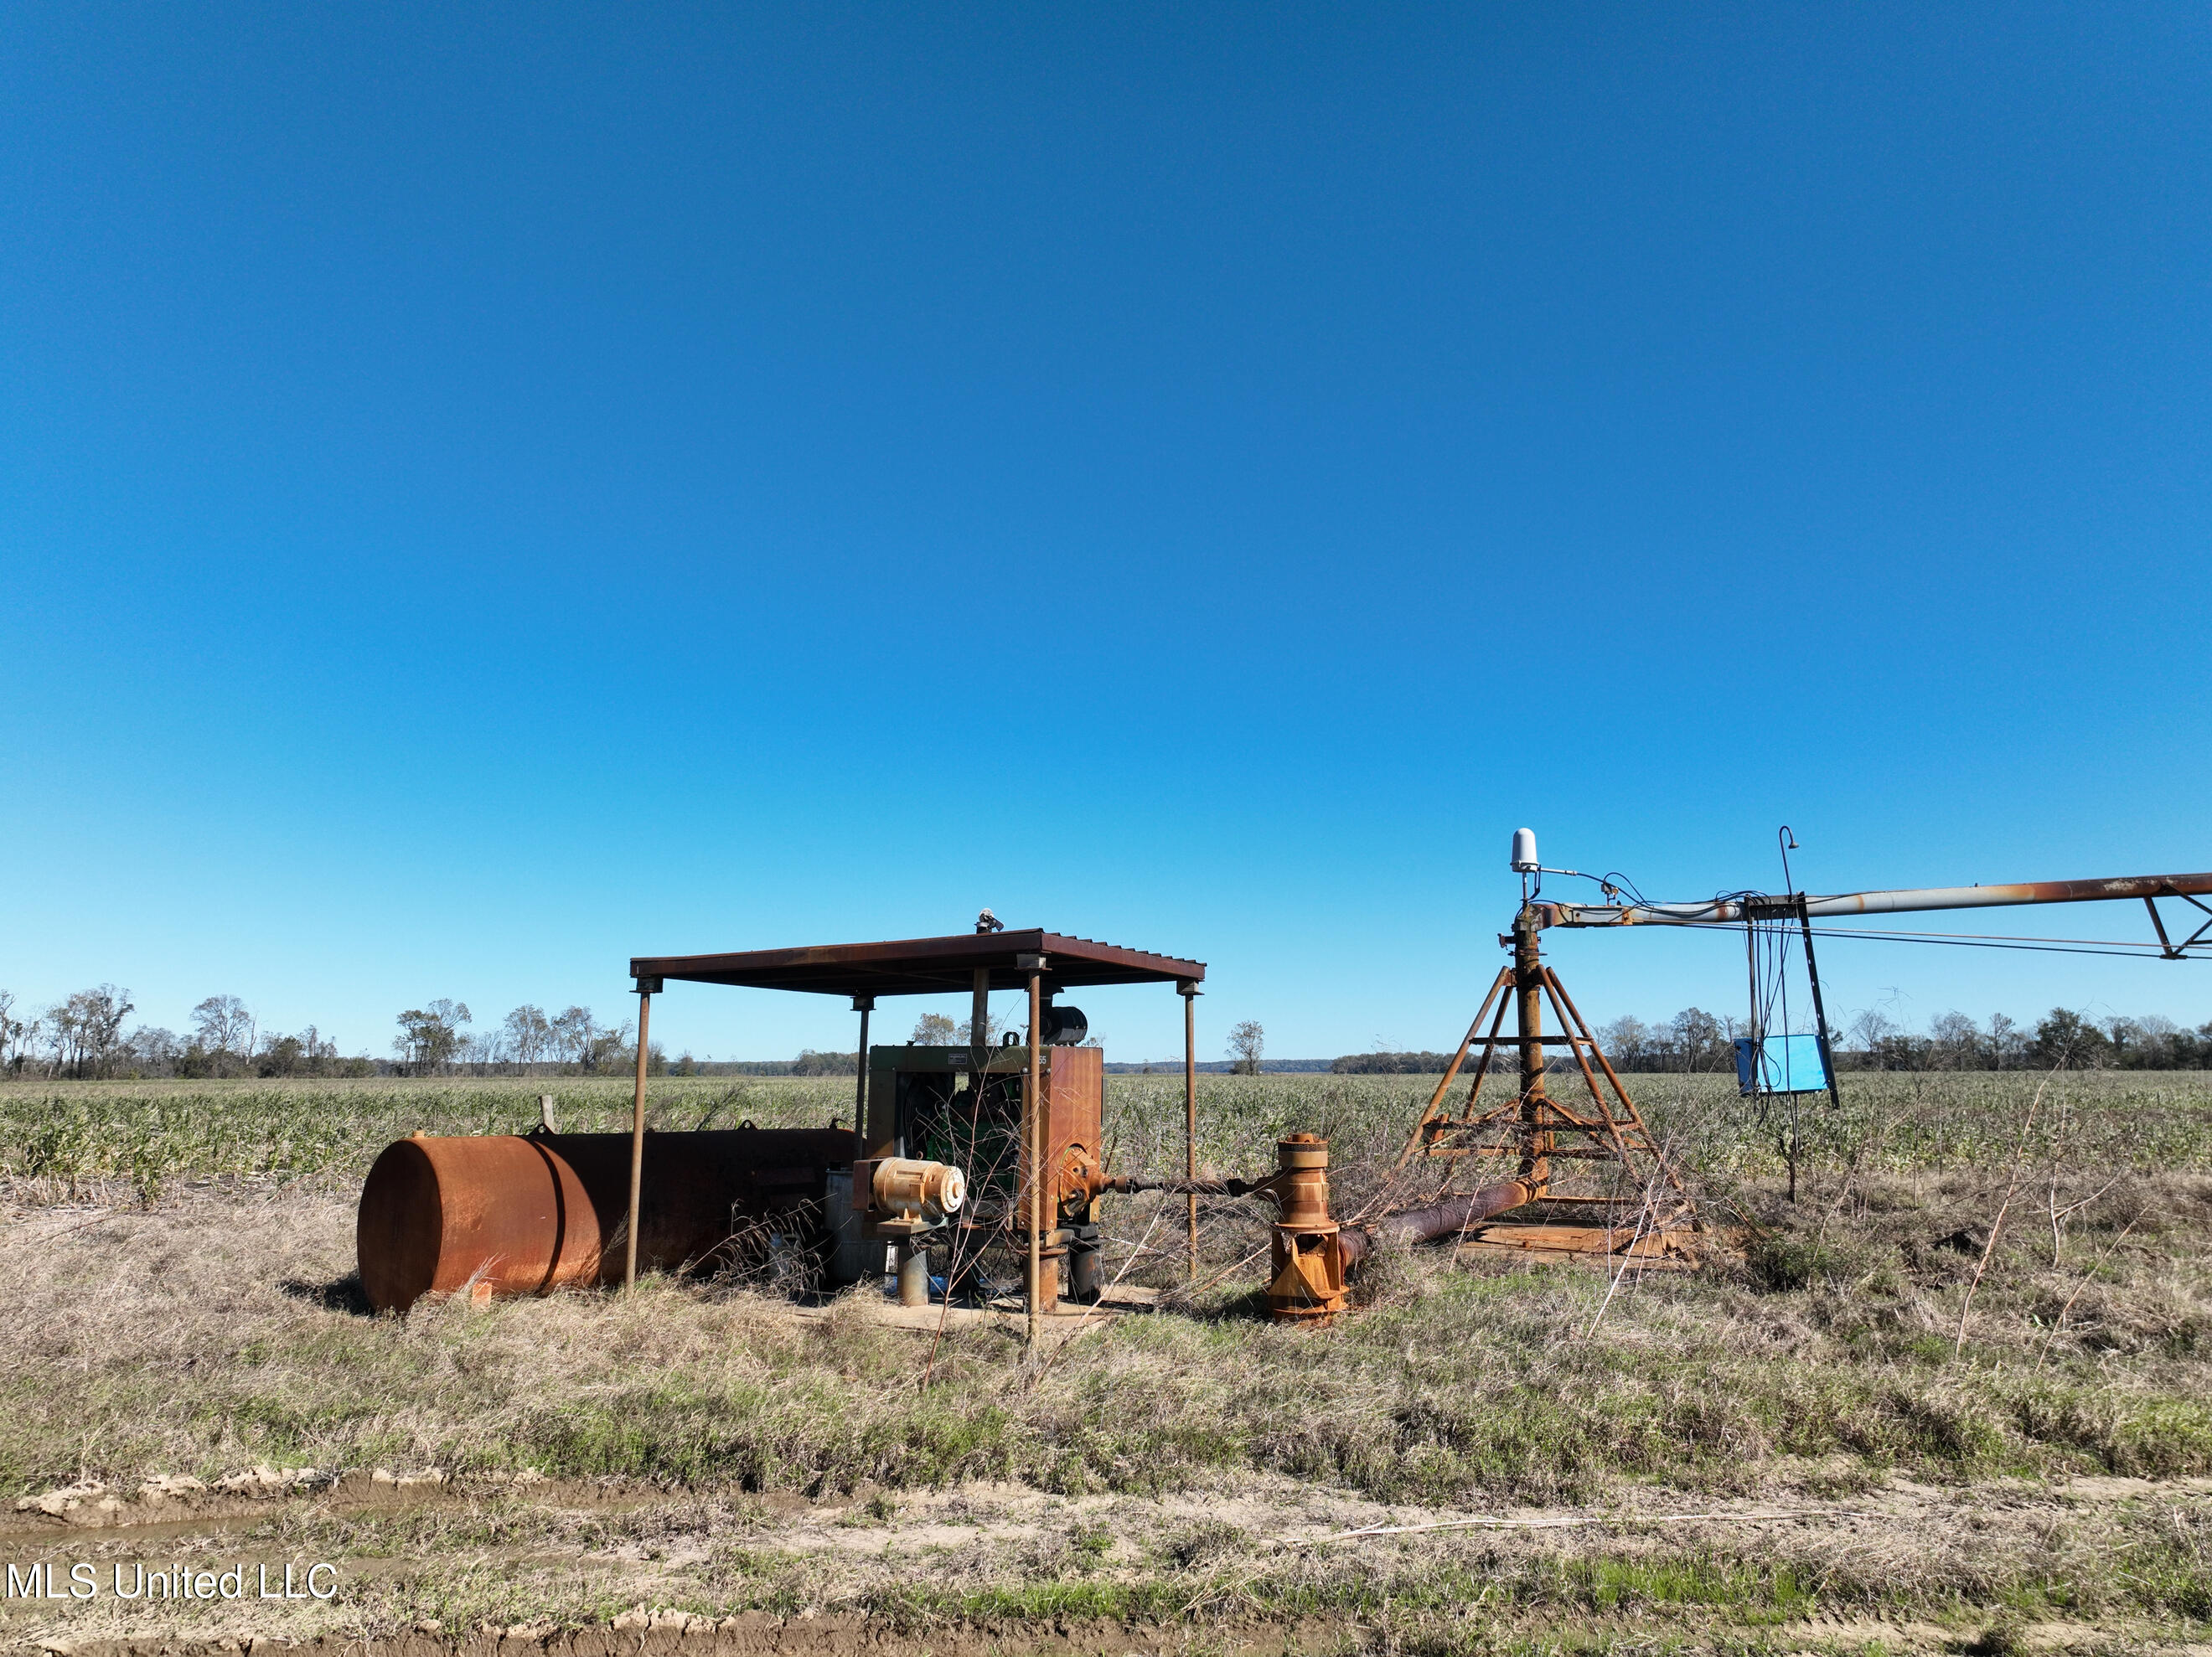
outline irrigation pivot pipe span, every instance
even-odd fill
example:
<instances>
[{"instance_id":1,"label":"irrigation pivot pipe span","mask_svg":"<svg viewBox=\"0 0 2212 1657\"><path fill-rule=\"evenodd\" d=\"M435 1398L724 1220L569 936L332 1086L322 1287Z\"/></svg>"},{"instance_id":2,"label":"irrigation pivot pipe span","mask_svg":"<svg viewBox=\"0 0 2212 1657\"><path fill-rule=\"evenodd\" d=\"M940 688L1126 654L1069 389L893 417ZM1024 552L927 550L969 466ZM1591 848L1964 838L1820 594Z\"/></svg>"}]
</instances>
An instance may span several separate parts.
<instances>
[{"instance_id":1,"label":"irrigation pivot pipe span","mask_svg":"<svg viewBox=\"0 0 2212 1657\"><path fill-rule=\"evenodd\" d=\"M2124 877L2100 879L1874 891L1803 897L1802 913L1812 919L1962 908L2117 900L2152 900L2161 895L2191 899L2212 893L2212 872ZM1534 904L1540 926L1583 927L1631 925L1729 925L1751 919L1773 919L1784 907L1791 918L1800 913L1797 900L1738 894L1694 902L1589 905L1540 901Z\"/></svg>"}]
</instances>

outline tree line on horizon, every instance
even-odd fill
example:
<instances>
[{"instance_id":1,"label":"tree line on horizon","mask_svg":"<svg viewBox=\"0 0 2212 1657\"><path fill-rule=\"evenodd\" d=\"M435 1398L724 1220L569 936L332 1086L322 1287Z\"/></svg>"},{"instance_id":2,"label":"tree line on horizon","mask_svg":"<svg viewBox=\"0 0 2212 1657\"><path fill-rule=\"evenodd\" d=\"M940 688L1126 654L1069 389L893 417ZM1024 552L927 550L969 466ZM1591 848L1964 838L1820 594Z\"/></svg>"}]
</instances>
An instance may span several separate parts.
<instances>
[{"instance_id":1,"label":"tree line on horizon","mask_svg":"<svg viewBox=\"0 0 2212 1657\"><path fill-rule=\"evenodd\" d=\"M349 1077L457 1074L605 1074L633 1070L637 1059L632 1023L603 1024L590 1008L574 1004L555 1014L528 1003L509 1011L497 1025L478 1032L466 1003L441 998L398 1013L391 1058L340 1054L313 1024L295 1034L264 1032L240 997L209 996L192 1009L188 1035L126 1022L135 1008L128 991L102 985L76 992L33 1015L19 1013L17 997L0 988L0 1076L84 1079L118 1077ZM1984 1071L2054 1068L2172 1070L2212 1068L2212 1021L2191 1029L2161 1016L2093 1017L2056 1007L2029 1029L2000 1012L1981 1025L1958 1011L1940 1014L1917 1033L1880 1009L1858 1012L1832 1035L1838 1070ZM1597 1029L1599 1041L1615 1069L1642 1073L1731 1071L1740 1021L1692 1006L1653 1024L1626 1016ZM701 1062L684 1053L672 1062L656 1044L647 1048L648 1073L853 1074L858 1054L805 1049L794 1060ZM1450 1061L1446 1053L1394 1049L1377 1041L1377 1051L1338 1057L1329 1069L1340 1074L1440 1073ZM921 1016L908 1040L917 1045L961 1046L971 1039L969 1025L933 1011ZM1261 1071L1265 1031L1249 1020L1230 1032L1229 1050L1237 1073ZM994 1046L1012 1027L992 1014L981 1035ZM1506 1047L1495 1062L1511 1071L1518 1054Z\"/></svg>"},{"instance_id":2,"label":"tree line on horizon","mask_svg":"<svg viewBox=\"0 0 2212 1657\"><path fill-rule=\"evenodd\" d=\"M362 1077L397 1074L428 1075L495 1066L524 1073L595 1073L631 1068L636 1060L633 1025L602 1023L590 1008L574 1005L554 1015L530 1004L514 1010L492 1030L471 1031L472 1016L465 1003L441 998L398 1013L391 1059L341 1054L315 1025L296 1034L263 1031L246 1003L234 995L209 996L193 1008L186 1035L150 1024L124 1028L135 1007L129 991L106 984L76 992L34 1015L20 1014L17 997L0 988L0 1075L92 1079L107 1077ZM647 1058L665 1068L665 1055L654 1046Z\"/></svg>"},{"instance_id":3,"label":"tree line on horizon","mask_svg":"<svg viewBox=\"0 0 2212 1657\"><path fill-rule=\"evenodd\" d=\"M2054 1008L2030 1029L2000 1012L1982 1025L1956 1011L1937 1015L1924 1032L1915 1032L1881 1009L1860 1011L1830 1035L1835 1067L1840 1071L1992 1071L2055 1068L2168 1070L2212 1068L2212 1020L2191 1030L2159 1015L2094 1019L2069 1009ZM1647 1073L1725 1072L1735 1068L1735 1040L1749 1033L1741 1021L1692 1006L1655 1024L1626 1016L1595 1029L1600 1047L1617 1071ZM1448 1053L1387 1049L1337 1059L1330 1067L1336 1073L1440 1073L1450 1064ZM1503 1047L1492 1065L1517 1070L1517 1050ZM1547 1058L1566 1063L1565 1046L1554 1033Z\"/></svg>"}]
</instances>

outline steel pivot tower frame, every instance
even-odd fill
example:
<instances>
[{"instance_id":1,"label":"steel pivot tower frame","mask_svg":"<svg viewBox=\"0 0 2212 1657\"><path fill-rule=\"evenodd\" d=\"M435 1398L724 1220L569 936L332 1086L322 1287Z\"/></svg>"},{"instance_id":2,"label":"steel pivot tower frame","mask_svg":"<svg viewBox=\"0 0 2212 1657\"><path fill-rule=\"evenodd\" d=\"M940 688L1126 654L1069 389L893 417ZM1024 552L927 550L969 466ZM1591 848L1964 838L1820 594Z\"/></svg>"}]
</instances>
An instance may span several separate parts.
<instances>
[{"instance_id":1,"label":"steel pivot tower frame","mask_svg":"<svg viewBox=\"0 0 2212 1657\"><path fill-rule=\"evenodd\" d=\"M1603 1205L1616 1215L1632 1204L1638 1217L1630 1250L1648 1235L1701 1225L1679 1174L1653 1138L1592 1031L1539 951L1538 938L1545 927L1689 926L1731 927L1779 919L1796 919L1809 949L1815 920L1937 910L2094 901L2142 901L2157 934L2156 944L2081 939L2013 939L1955 934L1840 931L1828 935L2012 947L2056 947L2079 953L2150 954L2169 960L2203 959L2212 950L2212 872L2135 876L2089 880L1782 896L1746 892L1687 903L1623 902L1613 876L1598 881L1608 901L1595 905L1540 901L1529 877L1578 872L1540 866L1532 830L1516 831L1511 866L1524 876L1523 902L1503 944L1514 951L1513 963L1501 969L1398 1161L1401 1171L1419 1157L1516 1159L1516 1178L1479 1191L1468 1200L1472 1217L1485 1218L1528 1203ZM1546 1084L1542 1007L1551 1002L1589 1097L1572 1108L1551 1096ZM1480 1096L1495 1055L1508 1046L1519 1049L1521 1083L1516 1097L1485 1110ZM1598 1193L1559 1190L1554 1162L1568 1161L1612 1169L1616 1188ZM2186 902L2208 918L2177 941L2156 905L2160 896ZM1481 1049L1466 1099L1455 1108L1445 1102L1471 1049ZM1594 1247L1625 1253L1618 1221L1591 1235ZM1815 984L1816 1011L1832 1097L1834 1075ZM1508 1005L1517 1011L1515 1033L1500 1035Z\"/></svg>"},{"instance_id":2,"label":"steel pivot tower frame","mask_svg":"<svg viewBox=\"0 0 2212 1657\"><path fill-rule=\"evenodd\" d=\"M1605 1211L1607 1223L1591 1235L1593 1252L1627 1253L1644 1239L1701 1226L1680 1174L1648 1130L1640 1113L1555 972L1541 958L1539 944L1545 906L1525 902L1501 944L1514 951L1512 962L1499 971L1395 1165L1402 1171L1417 1158L1515 1160L1516 1178L1483 1189L1486 1215L1531 1203L1562 1204ZM1571 1105L1552 1096L1546 1081L1544 1006L1548 1001L1558 1021L1557 1043L1570 1048L1585 1093ZM1518 1049L1520 1086L1516 1096L1485 1108L1482 1095L1496 1054L1503 1047ZM1445 1103L1472 1048L1480 1048L1465 1100L1455 1108ZM1516 1016L1514 1033L1500 1035L1509 1005ZM1556 1189L1609 1184L1610 1190ZM1560 1162L1577 1165L1563 1174L1554 1169Z\"/></svg>"}]
</instances>

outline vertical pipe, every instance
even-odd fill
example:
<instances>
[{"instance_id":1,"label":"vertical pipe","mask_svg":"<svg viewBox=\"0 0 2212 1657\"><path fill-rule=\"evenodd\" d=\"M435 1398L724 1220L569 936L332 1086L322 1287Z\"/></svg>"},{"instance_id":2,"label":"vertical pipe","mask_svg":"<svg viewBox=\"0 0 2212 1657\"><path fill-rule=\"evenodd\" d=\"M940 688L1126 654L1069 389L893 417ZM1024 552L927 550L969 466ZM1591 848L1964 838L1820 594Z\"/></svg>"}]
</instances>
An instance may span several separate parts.
<instances>
[{"instance_id":1,"label":"vertical pipe","mask_svg":"<svg viewBox=\"0 0 2212 1657\"><path fill-rule=\"evenodd\" d=\"M1041 1013L1041 973L1032 967L1028 976L1029 1026L1027 1085L1024 1089L1024 1112L1028 1118L1030 1162L1027 1269L1027 1337L1033 1347L1039 1333L1046 1126L1048 1115L1042 1093L1040 1058Z\"/></svg>"},{"instance_id":2,"label":"vertical pipe","mask_svg":"<svg viewBox=\"0 0 2212 1657\"><path fill-rule=\"evenodd\" d=\"M1195 1138L1195 1092L1194 998L1199 992L1194 984L1188 980L1178 983L1178 991L1185 1001L1185 1036L1186 1172L1188 1179L1195 1182L1198 1172ZM1194 1283L1198 1271L1198 1199L1194 1190L1187 1194L1188 1276Z\"/></svg>"},{"instance_id":3,"label":"vertical pipe","mask_svg":"<svg viewBox=\"0 0 2212 1657\"><path fill-rule=\"evenodd\" d=\"M930 1294L927 1243L921 1237L910 1236L899 1238L896 1248L897 1304L910 1308L929 1306Z\"/></svg>"},{"instance_id":4,"label":"vertical pipe","mask_svg":"<svg viewBox=\"0 0 2212 1657\"><path fill-rule=\"evenodd\" d=\"M1755 929L1747 904L1745 920L1748 993L1748 1034L1751 1041L1753 1089L1756 1095L1765 1091L1760 992L1756 955Z\"/></svg>"},{"instance_id":5,"label":"vertical pipe","mask_svg":"<svg viewBox=\"0 0 2212 1657\"><path fill-rule=\"evenodd\" d=\"M633 1291L635 1283L645 1126L645 1112L650 997L659 980L639 980L640 1003L628 1209L625 1235L624 1293Z\"/></svg>"},{"instance_id":6,"label":"vertical pipe","mask_svg":"<svg viewBox=\"0 0 2212 1657\"><path fill-rule=\"evenodd\" d=\"M1520 1118L1528 1128L1527 1150L1520 1162L1519 1174L1540 1193L1547 1184L1553 1135L1537 1129L1547 1098L1541 1029L1542 972L1538 943L1539 932L1534 909L1525 907L1516 919L1514 938L1517 1024L1522 1078Z\"/></svg>"},{"instance_id":7,"label":"vertical pipe","mask_svg":"<svg viewBox=\"0 0 2212 1657\"><path fill-rule=\"evenodd\" d=\"M978 1108L981 1105L983 1095L983 1079L989 1041L988 997L991 978L990 968L980 968L974 970L969 1040L970 1055L975 1065L972 1081Z\"/></svg>"},{"instance_id":8,"label":"vertical pipe","mask_svg":"<svg viewBox=\"0 0 2212 1657\"><path fill-rule=\"evenodd\" d=\"M855 996L853 1004L860 1014L859 1046L856 1056L856 1087L854 1127L857 1137L866 1132L866 1104L868 1077L869 1028L873 996Z\"/></svg>"}]
</instances>

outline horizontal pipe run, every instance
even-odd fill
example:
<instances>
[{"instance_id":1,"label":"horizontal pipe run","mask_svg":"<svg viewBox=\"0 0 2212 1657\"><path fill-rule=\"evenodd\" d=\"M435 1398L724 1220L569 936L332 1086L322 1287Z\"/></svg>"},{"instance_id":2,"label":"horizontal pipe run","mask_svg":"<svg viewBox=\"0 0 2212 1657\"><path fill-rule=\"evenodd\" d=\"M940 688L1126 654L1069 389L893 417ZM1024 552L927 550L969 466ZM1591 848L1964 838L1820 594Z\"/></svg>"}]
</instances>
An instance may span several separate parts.
<instances>
[{"instance_id":1,"label":"horizontal pipe run","mask_svg":"<svg viewBox=\"0 0 2212 1657\"><path fill-rule=\"evenodd\" d=\"M1160 1179L1127 1175L1109 1176L1099 1187L1102 1191L1121 1194L1155 1192L1165 1193L1237 1198L1267 1192L1276 1183L1273 1179L1250 1181L1240 1179Z\"/></svg>"},{"instance_id":2,"label":"horizontal pipe run","mask_svg":"<svg viewBox=\"0 0 2212 1657\"><path fill-rule=\"evenodd\" d=\"M1806 897L1803 910L1810 919L1964 908L2212 895L2212 873L2184 873L2082 880L1875 891ZM1576 927L1632 925L1703 925L1741 923L1748 906L1754 919L1795 919L1798 910L1794 896L1717 898L1699 902L1609 906L1558 903L1537 904L1540 925Z\"/></svg>"},{"instance_id":3,"label":"horizontal pipe run","mask_svg":"<svg viewBox=\"0 0 2212 1657\"><path fill-rule=\"evenodd\" d=\"M1531 1181L1512 1181L1424 1207L1388 1216L1364 1228L1345 1228L1340 1237L1346 1272L1360 1263L1375 1247L1390 1241L1416 1245L1453 1235L1506 1211L1541 1198L1541 1186Z\"/></svg>"}]
</instances>

